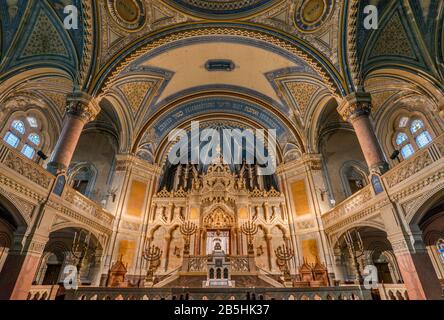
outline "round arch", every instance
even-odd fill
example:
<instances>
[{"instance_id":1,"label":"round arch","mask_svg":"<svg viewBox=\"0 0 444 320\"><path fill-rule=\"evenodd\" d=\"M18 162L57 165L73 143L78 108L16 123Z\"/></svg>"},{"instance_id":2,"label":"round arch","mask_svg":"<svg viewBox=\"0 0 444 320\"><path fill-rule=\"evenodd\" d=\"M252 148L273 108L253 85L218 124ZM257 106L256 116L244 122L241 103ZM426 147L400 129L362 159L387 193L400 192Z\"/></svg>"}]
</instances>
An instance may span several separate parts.
<instances>
[{"instance_id":1,"label":"round arch","mask_svg":"<svg viewBox=\"0 0 444 320\"><path fill-rule=\"evenodd\" d=\"M88 227L88 226L73 222L68 222L60 224L59 224L50 229L49 235L64 230L70 229L75 230L81 230L85 231L90 232L95 242L101 246L95 249L98 250L102 250L106 249L106 243L107 239L100 234L95 230L91 228Z\"/></svg>"},{"instance_id":2,"label":"round arch","mask_svg":"<svg viewBox=\"0 0 444 320\"><path fill-rule=\"evenodd\" d=\"M251 45L265 47L270 50L294 59L296 57L303 60L315 70L332 93L344 95L348 92L343 79L328 58L305 41L294 36L271 28L265 29L250 23L229 23L216 22L212 23L188 23L169 30L162 30L148 34L119 52L119 56L114 56L100 71L92 82L89 92L96 96L99 92L106 93L121 72L127 68L132 62L147 53L180 44L184 40L195 42L199 40L225 42L233 38L237 41L247 42Z\"/></svg>"},{"instance_id":3,"label":"round arch","mask_svg":"<svg viewBox=\"0 0 444 320\"><path fill-rule=\"evenodd\" d=\"M1 213L0 218L3 218L13 229L18 230L26 230L28 227L28 222L26 216L21 211L18 206L12 198L5 194L0 192L0 212L5 210L4 215Z\"/></svg>"},{"instance_id":4,"label":"round arch","mask_svg":"<svg viewBox=\"0 0 444 320\"><path fill-rule=\"evenodd\" d=\"M305 150L302 135L294 125L279 111L269 104L253 97L231 92L222 92L216 91L198 94L194 94L171 102L160 108L155 114L151 116L140 131L133 146L133 152L136 152L146 133L153 127L158 138L165 145L165 138L169 132L169 128L185 127L184 123L199 119L209 114L214 119L217 117L233 117L239 121L239 117L254 128L270 128L277 129L277 137L293 138L303 150ZM217 101L230 103L221 108L217 108ZM203 102L209 102L213 105L209 107L207 103L204 107L200 108L199 103L203 106ZM169 121L168 125L164 126L165 119ZM156 160L160 161L158 155Z\"/></svg>"},{"instance_id":5,"label":"round arch","mask_svg":"<svg viewBox=\"0 0 444 320\"><path fill-rule=\"evenodd\" d=\"M381 223L373 222L369 221L365 221L363 222L357 223L346 227L342 229L333 235L332 235L328 238L330 238L331 248L337 248L346 232L356 229L368 228L379 231L380 232L386 233L386 231L383 224Z\"/></svg>"}]
</instances>

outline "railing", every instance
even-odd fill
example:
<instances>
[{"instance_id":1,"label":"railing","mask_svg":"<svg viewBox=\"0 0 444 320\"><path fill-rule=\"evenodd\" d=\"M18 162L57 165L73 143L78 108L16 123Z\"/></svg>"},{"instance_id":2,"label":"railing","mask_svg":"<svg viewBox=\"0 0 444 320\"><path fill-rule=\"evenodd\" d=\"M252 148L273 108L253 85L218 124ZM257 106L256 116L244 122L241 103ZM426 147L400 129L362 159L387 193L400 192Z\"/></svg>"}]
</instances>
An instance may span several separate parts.
<instances>
[{"instance_id":1,"label":"railing","mask_svg":"<svg viewBox=\"0 0 444 320\"><path fill-rule=\"evenodd\" d=\"M335 207L334 209L327 213L322 217L324 222L324 226L327 228L336 222L340 219L345 217L361 209L362 205L368 203L373 197L373 196L370 184L347 199Z\"/></svg>"},{"instance_id":2,"label":"railing","mask_svg":"<svg viewBox=\"0 0 444 320\"><path fill-rule=\"evenodd\" d=\"M256 288L252 289L246 288L145 288L81 288L78 290L66 291L65 300L182 300L186 299L193 300L371 300L372 298L370 291L358 286L347 286L343 287L315 288Z\"/></svg>"},{"instance_id":3,"label":"railing","mask_svg":"<svg viewBox=\"0 0 444 320\"><path fill-rule=\"evenodd\" d=\"M65 196L64 194L65 205L69 205L78 210L79 209L90 217L94 219L99 223L106 227L112 228L112 224L114 219L113 215L105 210L95 202L91 200L85 196L81 194L69 186L66 186Z\"/></svg>"},{"instance_id":4,"label":"railing","mask_svg":"<svg viewBox=\"0 0 444 320\"><path fill-rule=\"evenodd\" d=\"M428 147L418 151L415 155L401 163L382 176L382 184L387 188L386 192L378 195L374 194L372 185L367 186L347 199L325 214L321 217L328 234L332 228L337 229L357 220L367 218L377 210L378 206L381 206L385 202L389 202L389 197L393 197L397 194L403 195L401 191L408 188L410 184L419 179L423 174L427 174L431 175L435 174L436 169L429 171L425 170L443 159L444 153L444 134L434 140Z\"/></svg>"},{"instance_id":5,"label":"railing","mask_svg":"<svg viewBox=\"0 0 444 320\"><path fill-rule=\"evenodd\" d=\"M27 298L27 300L55 300L60 287L59 285L53 285L45 286L41 285L39 286L32 286Z\"/></svg>"},{"instance_id":6,"label":"railing","mask_svg":"<svg viewBox=\"0 0 444 320\"><path fill-rule=\"evenodd\" d=\"M379 284L378 289L381 300L409 300L409 298L407 290L404 284Z\"/></svg>"},{"instance_id":7,"label":"railing","mask_svg":"<svg viewBox=\"0 0 444 320\"><path fill-rule=\"evenodd\" d=\"M241 273L246 273L250 272L250 261L248 256L231 256L230 259L231 266L231 270L232 272Z\"/></svg>"},{"instance_id":8,"label":"railing","mask_svg":"<svg viewBox=\"0 0 444 320\"><path fill-rule=\"evenodd\" d=\"M76 191L69 186L65 186L62 198L52 193L52 189L56 178L42 167L24 156L16 150L11 148L3 142L0 142L0 188L4 190L4 193L9 195L13 202L23 214L25 219L29 222L32 217L33 207L49 199L48 205L56 209L58 213L69 219L86 224L102 232L108 233L112 231L113 215L107 212L97 204Z\"/></svg>"},{"instance_id":9,"label":"railing","mask_svg":"<svg viewBox=\"0 0 444 320\"><path fill-rule=\"evenodd\" d=\"M207 270L208 256L190 256L188 259L188 272L207 272Z\"/></svg>"},{"instance_id":10,"label":"railing","mask_svg":"<svg viewBox=\"0 0 444 320\"><path fill-rule=\"evenodd\" d=\"M250 262L248 256L226 256L230 261L231 267L231 271L237 273L246 273L250 272ZM208 271L207 267L208 259L212 256L190 256L187 261L188 265L187 272L206 272Z\"/></svg>"}]
</instances>

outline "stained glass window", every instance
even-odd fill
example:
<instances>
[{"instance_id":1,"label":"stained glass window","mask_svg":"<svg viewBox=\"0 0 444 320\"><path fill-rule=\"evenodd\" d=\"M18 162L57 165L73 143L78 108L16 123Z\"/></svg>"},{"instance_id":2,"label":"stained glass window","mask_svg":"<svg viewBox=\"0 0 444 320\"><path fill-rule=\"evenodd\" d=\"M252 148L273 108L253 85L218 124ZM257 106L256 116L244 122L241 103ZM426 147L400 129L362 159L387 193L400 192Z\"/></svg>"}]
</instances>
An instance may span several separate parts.
<instances>
[{"instance_id":1,"label":"stained glass window","mask_svg":"<svg viewBox=\"0 0 444 320\"><path fill-rule=\"evenodd\" d=\"M4 141L14 148L17 148L20 141L20 139L15 135L12 132L8 131L4 138Z\"/></svg>"},{"instance_id":2,"label":"stained glass window","mask_svg":"<svg viewBox=\"0 0 444 320\"><path fill-rule=\"evenodd\" d=\"M399 124L399 128L403 128L407 127L408 123L410 119L407 117L402 117L400 120Z\"/></svg>"},{"instance_id":3,"label":"stained glass window","mask_svg":"<svg viewBox=\"0 0 444 320\"><path fill-rule=\"evenodd\" d=\"M36 117L32 116L26 116L24 117L16 118L11 122L9 132L8 130L3 139L6 143L15 148L21 150L21 153L30 159L34 158L37 151L42 145L44 141L42 139L40 132L40 126L39 122Z\"/></svg>"},{"instance_id":4,"label":"stained glass window","mask_svg":"<svg viewBox=\"0 0 444 320\"><path fill-rule=\"evenodd\" d=\"M413 134L417 133L419 131L424 128L424 124L423 121L419 120L414 120L411 125L410 129Z\"/></svg>"},{"instance_id":5,"label":"stained glass window","mask_svg":"<svg viewBox=\"0 0 444 320\"><path fill-rule=\"evenodd\" d=\"M26 156L27 158L32 159L34 158L35 153L35 149L26 144L25 144L22 150L22 154Z\"/></svg>"},{"instance_id":6,"label":"stained glass window","mask_svg":"<svg viewBox=\"0 0 444 320\"><path fill-rule=\"evenodd\" d=\"M412 119L407 116L402 116L398 121L398 132L395 133L395 143L396 147L401 153L404 159L411 157L418 149L424 148L430 144L433 140L432 136L428 130L423 120L416 118L417 119Z\"/></svg>"},{"instance_id":7,"label":"stained glass window","mask_svg":"<svg viewBox=\"0 0 444 320\"><path fill-rule=\"evenodd\" d=\"M32 134L28 137L28 140L32 142L34 145L39 146L41 141L40 136L37 134L34 133Z\"/></svg>"},{"instance_id":8,"label":"stained glass window","mask_svg":"<svg viewBox=\"0 0 444 320\"><path fill-rule=\"evenodd\" d=\"M23 122L19 120L14 120L12 124L12 128L16 130L19 133L23 135L24 133L25 135L25 126Z\"/></svg>"},{"instance_id":9,"label":"stained glass window","mask_svg":"<svg viewBox=\"0 0 444 320\"><path fill-rule=\"evenodd\" d=\"M399 147L401 145L408 140L408 136L404 133L399 133L396 139L396 143Z\"/></svg>"},{"instance_id":10,"label":"stained glass window","mask_svg":"<svg viewBox=\"0 0 444 320\"><path fill-rule=\"evenodd\" d=\"M432 138L429 133L428 131L424 131L416 137L416 142L419 148L423 148L430 144L432 142Z\"/></svg>"},{"instance_id":11,"label":"stained glass window","mask_svg":"<svg viewBox=\"0 0 444 320\"><path fill-rule=\"evenodd\" d=\"M438 239L437 246L438 252L444 264L444 239L440 239L439 241Z\"/></svg>"},{"instance_id":12,"label":"stained glass window","mask_svg":"<svg viewBox=\"0 0 444 320\"><path fill-rule=\"evenodd\" d=\"M413 155L415 151L414 150L411 144L408 144L401 149L401 153L404 159L407 159Z\"/></svg>"},{"instance_id":13,"label":"stained glass window","mask_svg":"<svg viewBox=\"0 0 444 320\"><path fill-rule=\"evenodd\" d=\"M36 128L38 127L38 123L36 119L37 118L31 117L27 117L27 120L29 124L32 128Z\"/></svg>"}]
</instances>

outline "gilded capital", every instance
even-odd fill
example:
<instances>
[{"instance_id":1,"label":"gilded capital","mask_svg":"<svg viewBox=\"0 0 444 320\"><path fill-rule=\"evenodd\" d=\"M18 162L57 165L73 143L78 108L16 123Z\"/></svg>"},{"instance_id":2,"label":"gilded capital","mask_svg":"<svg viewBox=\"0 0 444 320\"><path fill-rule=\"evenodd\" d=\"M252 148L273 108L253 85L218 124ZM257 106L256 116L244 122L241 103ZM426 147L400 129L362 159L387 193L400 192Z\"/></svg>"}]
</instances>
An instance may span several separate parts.
<instances>
[{"instance_id":1,"label":"gilded capital","mask_svg":"<svg viewBox=\"0 0 444 320\"><path fill-rule=\"evenodd\" d=\"M371 114L372 105L371 102L371 95L368 93L362 92L358 92L350 95L345 98L337 109L338 112L342 117L345 121L351 121L356 118L363 116L367 116Z\"/></svg>"},{"instance_id":2,"label":"gilded capital","mask_svg":"<svg viewBox=\"0 0 444 320\"><path fill-rule=\"evenodd\" d=\"M77 91L67 96L67 103L68 105L66 109L67 114L71 115L71 116L79 118L86 122L93 121L99 113L101 109L96 99L88 94L80 91Z\"/></svg>"}]
</instances>

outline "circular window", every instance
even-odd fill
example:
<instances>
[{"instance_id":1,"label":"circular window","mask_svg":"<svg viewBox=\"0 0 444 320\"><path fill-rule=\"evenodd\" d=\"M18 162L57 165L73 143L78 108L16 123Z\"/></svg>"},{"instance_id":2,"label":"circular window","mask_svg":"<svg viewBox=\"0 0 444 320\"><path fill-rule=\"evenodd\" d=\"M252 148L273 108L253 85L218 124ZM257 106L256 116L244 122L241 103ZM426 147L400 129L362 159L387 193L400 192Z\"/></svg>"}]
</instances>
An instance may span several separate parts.
<instances>
[{"instance_id":1,"label":"circular window","mask_svg":"<svg viewBox=\"0 0 444 320\"><path fill-rule=\"evenodd\" d=\"M145 4L140 0L108 0L108 9L110 14L118 25L128 31L134 31L140 29L145 23L146 19L145 8Z\"/></svg>"}]
</instances>

